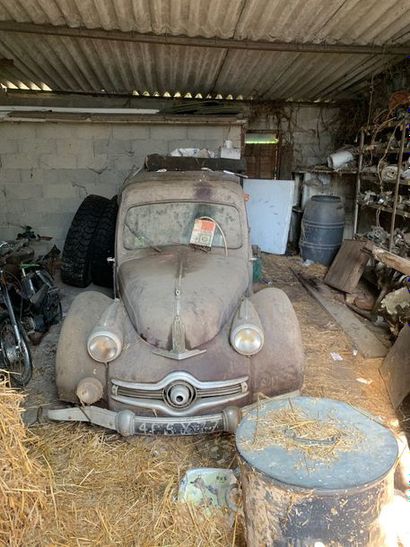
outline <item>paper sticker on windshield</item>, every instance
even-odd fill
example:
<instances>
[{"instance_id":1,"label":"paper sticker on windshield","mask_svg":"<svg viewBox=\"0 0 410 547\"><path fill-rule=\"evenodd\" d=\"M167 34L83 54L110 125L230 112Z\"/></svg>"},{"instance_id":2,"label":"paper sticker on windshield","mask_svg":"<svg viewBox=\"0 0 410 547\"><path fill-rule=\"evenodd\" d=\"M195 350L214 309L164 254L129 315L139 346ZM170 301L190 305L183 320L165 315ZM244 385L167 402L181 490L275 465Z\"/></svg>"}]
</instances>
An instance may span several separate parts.
<instances>
[{"instance_id":1,"label":"paper sticker on windshield","mask_svg":"<svg viewBox=\"0 0 410 547\"><path fill-rule=\"evenodd\" d=\"M214 222L204 219L195 219L194 225L191 236L190 243L192 245L194 245L211 248L214 236L216 226Z\"/></svg>"}]
</instances>

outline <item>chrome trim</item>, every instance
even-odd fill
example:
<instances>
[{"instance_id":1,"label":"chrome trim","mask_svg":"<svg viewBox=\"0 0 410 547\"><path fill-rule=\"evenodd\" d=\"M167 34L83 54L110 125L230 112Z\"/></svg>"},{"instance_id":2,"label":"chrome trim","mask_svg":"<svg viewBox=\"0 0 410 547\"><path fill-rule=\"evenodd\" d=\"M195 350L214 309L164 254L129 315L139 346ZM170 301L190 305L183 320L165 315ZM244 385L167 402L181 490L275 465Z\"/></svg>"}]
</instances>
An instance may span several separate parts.
<instances>
[{"instance_id":1,"label":"chrome trim","mask_svg":"<svg viewBox=\"0 0 410 547\"><path fill-rule=\"evenodd\" d=\"M157 383L144 383L128 382L111 378L111 395L112 399L126 405L144 408L159 411L169 416L189 416L199 410L206 409L214 406L226 404L238 400L248 395L248 377L246 376L234 379L219 381L200 381L190 374L186 372L174 372L169 374ZM171 407L165 400L163 395L163 391L172 384L178 382L186 382L191 385L196 389L196 398L188 407L179 409ZM135 392L139 392L140 397L136 397L123 395L118 395L118 388L121 387ZM239 388L240 392L223 394L218 394L217 391L225 388ZM148 396L143 397L144 391Z\"/></svg>"},{"instance_id":2,"label":"chrome trim","mask_svg":"<svg viewBox=\"0 0 410 547\"><path fill-rule=\"evenodd\" d=\"M152 352L153 353L160 356L176 360L182 360L202 354L206 352L206 350L188 350L181 352L177 352L173 350L154 349Z\"/></svg>"},{"instance_id":3,"label":"chrome trim","mask_svg":"<svg viewBox=\"0 0 410 547\"><path fill-rule=\"evenodd\" d=\"M116 396L112 395L112 399L129 406L133 406L163 412L165 415L174 417L179 416L190 416L199 410L207 409L219 405L230 403L247 396L247 393L239 393L239 394L226 397L214 397L207 400L200 400L195 402L187 408L179 410L168 406L164 401L141 399L135 399L130 397Z\"/></svg>"},{"instance_id":4,"label":"chrome trim","mask_svg":"<svg viewBox=\"0 0 410 547\"><path fill-rule=\"evenodd\" d=\"M241 377L234 379L215 381L202 381L198 380L193 376L186 372L182 371L180 372L174 372L169 374L159 381L155 383L140 383L123 381L113 378L112 377L111 382L116 385L132 389L155 390L166 388L169 383L182 380L190 383L195 387L201 389L221 388L241 384L246 384L248 381L248 376ZM247 384L243 389L247 392Z\"/></svg>"}]
</instances>

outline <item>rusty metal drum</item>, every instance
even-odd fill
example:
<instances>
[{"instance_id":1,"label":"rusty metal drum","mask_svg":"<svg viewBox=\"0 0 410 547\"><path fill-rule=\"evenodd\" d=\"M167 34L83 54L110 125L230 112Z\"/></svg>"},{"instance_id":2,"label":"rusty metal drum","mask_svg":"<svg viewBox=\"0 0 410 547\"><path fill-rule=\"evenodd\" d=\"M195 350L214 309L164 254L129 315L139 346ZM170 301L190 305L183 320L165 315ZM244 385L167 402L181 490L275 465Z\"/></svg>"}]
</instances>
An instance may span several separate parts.
<instances>
[{"instance_id":1,"label":"rusty metal drum","mask_svg":"<svg viewBox=\"0 0 410 547\"><path fill-rule=\"evenodd\" d=\"M236 435L236 443L240 456L241 478L244 502L247 542L250 547L269 546L296 546L304 547L316 545L349 546L379 546L384 544L383 531L380 526L380 511L393 499L394 485L394 470L398 457L398 445L394 435L375 418L341 401L303 396L265 401L249 412L240 423Z\"/></svg>"}]
</instances>

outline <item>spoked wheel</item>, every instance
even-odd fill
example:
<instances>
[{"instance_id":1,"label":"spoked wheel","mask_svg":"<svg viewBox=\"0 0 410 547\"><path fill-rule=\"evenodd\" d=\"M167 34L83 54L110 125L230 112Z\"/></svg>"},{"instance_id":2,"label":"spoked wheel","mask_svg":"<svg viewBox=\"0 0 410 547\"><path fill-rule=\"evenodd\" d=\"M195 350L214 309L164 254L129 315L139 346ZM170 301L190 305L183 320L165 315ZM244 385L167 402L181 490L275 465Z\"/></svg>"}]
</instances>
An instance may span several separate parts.
<instances>
[{"instance_id":1,"label":"spoked wheel","mask_svg":"<svg viewBox=\"0 0 410 547\"><path fill-rule=\"evenodd\" d=\"M11 384L17 387L25 387L30 380L32 375L32 360L26 336L21 326L19 326L20 336L20 345L17 341L9 315L6 313L0 315L0 369L4 369L10 376L10 380Z\"/></svg>"}]
</instances>

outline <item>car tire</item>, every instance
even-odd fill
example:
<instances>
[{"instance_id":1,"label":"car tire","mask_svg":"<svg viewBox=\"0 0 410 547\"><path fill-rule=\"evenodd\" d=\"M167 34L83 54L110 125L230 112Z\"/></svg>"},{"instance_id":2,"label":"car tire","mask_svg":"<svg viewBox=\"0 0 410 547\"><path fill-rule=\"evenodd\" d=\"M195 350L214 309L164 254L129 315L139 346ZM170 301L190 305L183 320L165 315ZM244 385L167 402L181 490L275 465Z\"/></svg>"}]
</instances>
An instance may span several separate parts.
<instances>
[{"instance_id":1,"label":"car tire","mask_svg":"<svg viewBox=\"0 0 410 547\"><path fill-rule=\"evenodd\" d=\"M101 196L93 195L89 195L83 200L74 217L66 237L65 243L62 256L61 277L63 282L70 285L78 287L87 287L91 281L91 255L94 235L101 217L109 200Z\"/></svg>"},{"instance_id":2,"label":"car tire","mask_svg":"<svg viewBox=\"0 0 410 547\"><path fill-rule=\"evenodd\" d=\"M92 248L91 261L91 277L94 284L110 288L113 288L113 263L107 262L107 258L114 257L115 247L115 233L118 210L117 196L114 196L106 205L95 232Z\"/></svg>"}]
</instances>

